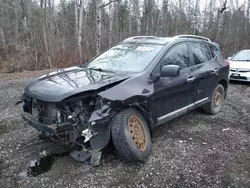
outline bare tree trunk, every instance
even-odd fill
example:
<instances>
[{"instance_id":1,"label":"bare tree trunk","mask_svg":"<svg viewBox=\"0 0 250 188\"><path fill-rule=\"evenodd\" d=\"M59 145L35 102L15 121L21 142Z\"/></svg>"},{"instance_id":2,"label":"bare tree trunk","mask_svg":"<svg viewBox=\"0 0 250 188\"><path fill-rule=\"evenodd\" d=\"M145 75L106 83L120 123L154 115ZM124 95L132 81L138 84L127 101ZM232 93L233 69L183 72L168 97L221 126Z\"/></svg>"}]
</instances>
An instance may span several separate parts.
<instances>
[{"instance_id":1,"label":"bare tree trunk","mask_svg":"<svg viewBox=\"0 0 250 188\"><path fill-rule=\"evenodd\" d=\"M6 57L6 52L5 48L6 44L6 39L4 35L3 29L0 28L0 57L3 56L1 57Z\"/></svg>"},{"instance_id":2,"label":"bare tree trunk","mask_svg":"<svg viewBox=\"0 0 250 188\"><path fill-rule=\"evenodd\" d=\"M196 0L195 7L195 15L194 26L193 30L194 29L193 33L195 36L197 29L198 31L199 26L198 28L198 15L197 15L199 12L199 8L200 4L199 6L199 0Z\"/></svg>"},{"instance_id":3,"label":"bare tree trunk","mask_svg":"<svg viewBox=\"0 0 250 188\"><path fill-rule=\"evenodd\" d=\"M90 46L87 33L87 22L88 14L88 10L86 7L86 11L85 9L86 13L84 19L84 24L83 28L84 28L83 32L85 40L86 47L87 49L86 48L87 54L87 60L91 58L90 47ZM87 0L86 3L88 6L89 1L90 0Z\"/></svg>"},{"instance_id":4,"label":"bare tree trunk","mask_svg":"<svg viewBox=\"0 0 250 188\"><path fill-rule=\"evenodd\" d=\"M149 3L151 6L151 2L150 4L151 0L144 0L144 3L146 7L145 6L146 12L146 35L150 34L149 33L150 18L150 13L149 12L150 8L149 7Z\"/></svg>"},{"instance_id":5,"label":"bare tree trunk","mask_svg":"<svg viewBox=\"0 0 250 188\"><path fill-rule=\"evenodd\" d=\"M47 7L46 9L47 5L47 0L44 0L44 14L43 27L42 25L43 32L44 44L47 57L47 58L49 65L50 69L53 68L52 62L49 50L47 36Z\"/></svg>"},{"instance_id":6,"label":"bare tree trunk","mask_svg":"<svg viewBox=\"0 0 250 188\"><path fill-rule=\"evenodd\" d=\"M156 30L155 35L158 35L159 29L160 31L161 26L160 26L163 14L163 7L159 10L159 14L156 26L157 26ZM157 7L160 7L159 0L157 0Z\"/></svg>"},{"instance_id":7,"label":"bare tree trunk","mask_svg":"<svg viewBox=\"0 0 250 188\"><path fill-rule=\"evenodd\" d=\"M38 70L38 59L37 48L35 44L35 52L34 50L35 56L35 70Z\"/></svg>"},{"instance_id":8,"label":"bare tree trunk","mask_svg":"<svg viewBox=\"0 0 250 188\"><path fill-rule=\"evenodd\" d=\"M129 3L129 7L128 20L129 24L128 22L129 32L129 37L132 33L132 0L130 0Z\"/></svg>"},{"instance_id":9,"label":"bare tree trunk","mask_svg":"<svg viewBox=\"0 0 250 188\"><path fill-rule=\"evenodd\" d=\"M113 26L114 12L114 7L113 3L110 3L109 6L109 47L112 43L112 36Z\"/></svg>"},{"instance_id":10,"label":"bare tree trunk","mask_svg":"<svg viewBox=\"0 0 250 188\"><path fill-rule=\"evenodd\" d=\"M3 30L4 29L0 28L0 45L6 46L4 45L6 45L6 41Z\"/></svg>"},{"instance_id":11,"label":"bare tree trunk","mask_svg":"<svg viewBox=\"0 0 250 188\"><path fill-rule=\"evenodd\" d=\"M48 22L46 28L47 26L47 38L49 50L49 54L51 59L51 64L54 65L54 58L55 58L54 56L56 47L55 46L55 41L56 37L55 34L54 30L55 32L55 27L54 22L55 24L54 7L54 0L48 0L48 7L49 9L47 19L48 17L47 22Z\"/></svg>"},{"instance_id":12,"label":"bare tree trunk","mask_svg":"<svg viewBox=\"0 0 250 188\"><path fill-rule=\"evenodd\" d=\"M137 35L140 35L141 31L141 26L140 15L139 8L139 4L138 0L134 0L134 6L133 4L135 15L135 17L137 25Z\"/></svg>"},{"instance_id":13,"label":"bare tree trunk","mask_svg":"<svg viewBox=\"0 0 250 188\"><path fill-rule=\"evenodd\" d=\"M247 10L248 22L246 22L245 26L246 24L245 28L246 27L245 31L246 29L246 36L249 36L250 35L249 31L250 23L250 0L248 0ZM249 39L250 41L249 37L247 41L246 39L246 46L249 46L250 42Z\"/></svg>"},{"instance_id":14,"label":"bare tree trunk","mask_svg":"<svg viewBox=\"0 0 250 188\"><path fill-rule=\"evenodd\" d=\"M101 19L101 0L96 0L96 54L98 55L100 54L101 46L101 24L102 26Z\"/></svg>"},{"instance_id":15,"label":"bare tree trunk","mask_svg":"<svg viewBox=\"0 0 250 188\"><path fill-rule=\"evenodd\" d=\"M228 0L225 0L225 1L220 9L218 10L217 17L218 20L217 21L218 25L217 23L218 28L216 34L215 41L218 41L220 36L223 29L223 27L224 17L223 19L224 14L223 14L226 9L227 1Z\"/></svg>"},{"instance_id":16,"label":"bare tree trunk","mask_svg":"<svg viewBox=\"0 0 250 188\"><path fill-rule=\"evenodd\" d=\"M182 0L179 0L179 14L177 15L177 19L175 27L175 35L179 34L179 29L178 31L179 27L179 23L181 18L181 14L180 14L182 10L183 6L182 8Z\"/></svg>"},{"instance_id":17,"label":"bare tree trunk","mask_svg":"<svg viewBox=\"0 0 250 188\"><path fill-rule=\"evenodd\" d=\"M19 11L20 7L19 2L18 0L15 0L15 50L17 50L18 42L19 44L18 40L19 36L18 37L19 24L20 16Z\"/></svg>"},{"instance_id":18,"label":"bare tree trunk","mask_svg":"<svg viewBox=\"0 0 250 188\"><path fill-rule=\"evenodd\" d=\"M247 11L249 22L250 24L250 0L248 0L248 6L247 10L249 11Z\"/></svg>"},{"instance_id":19,"label":"bare tree trunk","mask_svg":"<svg viewBox=\"0 0 250 188\"><path fill-rule=\"evenodd\" d=\"M236 31L236 35L235 40L233 53L234 52L238 51L237 50L237 43L239 34L240 24L239 22L239 26L238 24Z\"/></svg>"},{"instance_id":20,"label":"bare tree trunk","mask_svg":"<svg viewBox=\"0 0 250 188\"><path fill-rule=\"evenodd\" d=\"M79 35L79 34L78 31L79 33L79 29L78 26L79 28L78 19L79 19L78 16L78 0L75 0L74 6L75 12L75 25L76 39Z\"/></svg>"},{"instance_id":21,"label":"bare tree trunk","mask_svg":"<svg viewBox=\"0 0 250 188\"><path fill-rule=\"evenodd\" d=\"M207 0L205 0L205 5L204 10L203 13L204 11L203 17L202 26L203 26L202 28L203 30L206 23L206 21L207 17L206 19L207 13Z\"/></svg>"},{"instance_id":22,"label":"bare tree trunk","mask_svg":"<svg viewBox=\"0 0 250 188\"><path fill-rule=\"evenodd\" d=\"M231 37L232 29L233 28L232 25L232 14L231 14L229 22L229 27L228 25L229 31L228 30L227 35L226 39L222 42L224 42L223 49L225 49L225 45L226 46L228 42Z\"/></svg>"},{"instance_id":23,"label":"bare tree trunk","mask_svg":"<svg viewBox=\"0 0 250 188\"><path fill-rule=\"evenodd\" d=\"M84 7L83 0L80 0L80 5L79 20L79 25L78 40L78 45L80 58L80 62L84 61L83 60L82 45L82 33L83 17L83 9Z\"/></svg>"}]
</instances>

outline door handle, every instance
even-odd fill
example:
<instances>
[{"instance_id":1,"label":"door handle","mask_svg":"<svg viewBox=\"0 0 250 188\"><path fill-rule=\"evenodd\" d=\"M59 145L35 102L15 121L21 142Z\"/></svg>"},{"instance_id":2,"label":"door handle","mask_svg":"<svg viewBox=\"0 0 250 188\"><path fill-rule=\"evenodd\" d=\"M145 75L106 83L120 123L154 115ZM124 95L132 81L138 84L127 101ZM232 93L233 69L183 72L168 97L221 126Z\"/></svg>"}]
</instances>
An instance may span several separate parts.
<instances>
[{"instance_id":1,"label":"door handle","mask_svg":"<svg viewBox=\"0 0 250 188\"><path fill-rule=\"evenodd\" d=\"M187 79L187 82L192 82L196 79L193 77L191 77Z\"/></svg>"},{"instance_id":2,"label":"door handle","mask_svg":"<svg viewBox=\"0 0 250 188\"><path fill-rule=\"evenodd\" d=\"M212 71L217 74L218 74L219 70L220 69L216 68Z\"/></svg>"}]
</instances>

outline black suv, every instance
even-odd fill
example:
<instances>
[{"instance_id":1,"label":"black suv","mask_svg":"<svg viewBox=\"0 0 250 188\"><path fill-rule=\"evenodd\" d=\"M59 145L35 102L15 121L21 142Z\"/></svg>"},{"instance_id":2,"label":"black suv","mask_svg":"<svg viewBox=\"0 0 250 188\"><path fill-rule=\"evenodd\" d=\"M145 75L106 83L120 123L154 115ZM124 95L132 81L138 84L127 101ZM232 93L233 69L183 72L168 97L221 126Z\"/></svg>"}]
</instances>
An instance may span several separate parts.
<instances>
[{"instance_id":1,"label":"black suv","mask_svg":"<svg viewBox=\"0 0 250 188\"><path fill-rule=\"evenodd\" d=\"M229 66L222 56L218 45L204 37L188 35L164 38L152 36L138 36L129 38L111 48L84 64L53 72L39 78L27 86L20 102L22 116L32 126L54 140L60 141L74 147L71 156L78 161L84 161L91 158L91 165L99 165L102 150L112 138L115 147L119 155L130 161L145 161L151 153L151 130L158 125L163 124L185 113L198 107L202 107L206 113L217 114L222 108L226 95L228 84Z\"/></svg>"}]
</instances>

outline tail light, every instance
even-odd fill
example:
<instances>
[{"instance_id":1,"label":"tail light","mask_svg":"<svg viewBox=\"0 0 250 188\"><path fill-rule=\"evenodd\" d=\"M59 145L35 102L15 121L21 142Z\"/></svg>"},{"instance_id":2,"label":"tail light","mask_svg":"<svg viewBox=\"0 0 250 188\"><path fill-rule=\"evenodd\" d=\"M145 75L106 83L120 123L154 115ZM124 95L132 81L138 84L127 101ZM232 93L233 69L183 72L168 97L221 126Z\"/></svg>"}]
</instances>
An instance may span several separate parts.
<instances>
[{"instance_id":1,"label":"tail light","mask_svg":"<svg viewBox=\"0 0 250 188\"><path fill-rule=\"evenodd\" d=\"M230 68L230 64L229 60L225 60L225 61L228 65Z\"/></svg>"}]
</instances>

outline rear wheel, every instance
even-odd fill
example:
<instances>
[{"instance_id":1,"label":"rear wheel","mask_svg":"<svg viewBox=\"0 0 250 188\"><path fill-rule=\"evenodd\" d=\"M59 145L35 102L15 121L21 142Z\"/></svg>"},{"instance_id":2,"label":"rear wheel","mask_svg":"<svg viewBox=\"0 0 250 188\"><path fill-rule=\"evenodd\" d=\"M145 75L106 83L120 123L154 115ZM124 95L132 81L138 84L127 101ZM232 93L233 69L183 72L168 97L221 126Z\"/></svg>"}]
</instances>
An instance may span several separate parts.
<instances>
[{"instance_id":1,"label":"rear wheel","mask_svg":"<svg viewBox=\"0 0 250 188\"><path fill-rule=\"evenodd\" d=\"M132 108L128 108L120 112L113 118L111 122L112 130L112 139L116 150L121 157L128 161L145 162L150 154L151 152L151 139L150 134L147 123L143 117L136 109Z\"/></svg>"},{"instance_id":2,"label":"rear wheel","mask_svg":"<svg viewBox=\"0 0 250 188\"><path fill-rule=\"evenodd\" d=\"M203 110L207 113L214 115L220 112L223 106L225 98L225 91L224 87L220 84L218 84L214 90L211 97L211 101L203 106Z\"/></svg>"}]
</instances>

